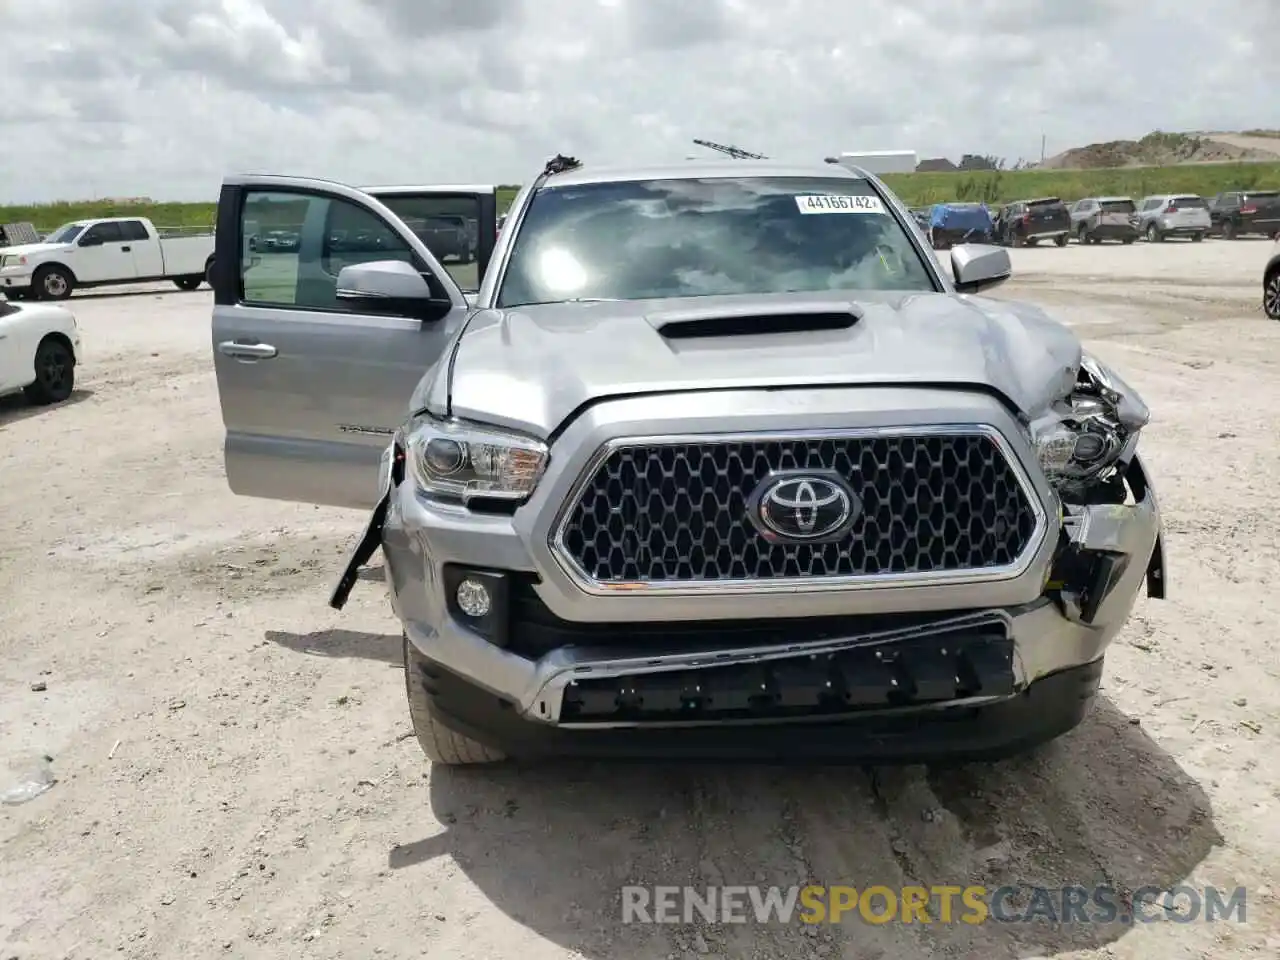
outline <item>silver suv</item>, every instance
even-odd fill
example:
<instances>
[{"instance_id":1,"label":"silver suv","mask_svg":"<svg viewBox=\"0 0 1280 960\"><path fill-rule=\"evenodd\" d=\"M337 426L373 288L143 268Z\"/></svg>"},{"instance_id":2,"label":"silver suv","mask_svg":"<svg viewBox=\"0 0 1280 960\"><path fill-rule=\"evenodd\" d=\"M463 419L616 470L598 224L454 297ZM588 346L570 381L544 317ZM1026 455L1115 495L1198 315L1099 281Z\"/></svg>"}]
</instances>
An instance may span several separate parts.
<instances>
[{"instance_id":1,"label":"silver suv","mask_svg":"<svg viewBox=\"0 0 1280 960\"><path fill-rule=\"evenodd\" d=\"M956 245L946 272L901 203L877 178L861 171L738 161L598 171L559 157L517 195L472 306L438 259L386 204L355 188L318 180L248 176L226 180L220 198L213 334L229 484L237 494L373 509L329 601L341 609L363 564L381 547L392 607L402 624L409 709L421 747L435 763L462 763L541 755L907 759L1000 757L1062 734L1080 722L1098 687L1105 653L1142 589L1164 596L1160 511L1137 445L1149 413L1134 391L1037 307L974 296L1010 276L1009 253L997 247ZM289 264L244 256L241 220L260 207L302 225L298 254ZM325 228L338 212L346 227L379 233L378 252L345 258L325 249Z\"/></svg>"},{"instance_id":2,"label":"silver suv","mask_svg":"<svg viewBox=\"0 0 1280 960\"><path fill-rule=\"evenodd\" d=\"M1196 242L1202 241L1211 228L1209 205L1202 197L1182 194L1166 194L1146 197L1137 205L1136 224L1139 231L1149 242L1160 242L1170 237L1187 237Z\"/></svg>"}]
</instances>

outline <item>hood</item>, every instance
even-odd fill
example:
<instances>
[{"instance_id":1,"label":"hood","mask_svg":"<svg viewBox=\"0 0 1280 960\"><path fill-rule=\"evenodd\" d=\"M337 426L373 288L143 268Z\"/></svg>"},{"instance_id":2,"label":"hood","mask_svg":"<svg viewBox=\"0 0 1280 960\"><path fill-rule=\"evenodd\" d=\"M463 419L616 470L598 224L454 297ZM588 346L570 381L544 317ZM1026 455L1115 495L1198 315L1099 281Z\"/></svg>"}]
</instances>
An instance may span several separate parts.
<instances>
[{"instance_id":1,"label":"hood","mask_svg":"<svg viewBox=\"0 0 1280 960\"><path fill-rule=\"evenodd\" d=\"M942 384L993 389L1023 415L1031 416L1067 392L1080 362L1081 347L1074 333L1032 306L957 294L861 294L852 302L825 293L695 298L676 300L551 304L480 312L472 318L458 344L451 383L453 415L509 427L545 438L586 401L613 396L700 390L803 386ZM689 321L736 315L785 315L789 312L852 313L858 319L841 327L760 334L688 336ZM686 336L665 337L660 328L674 321L685 325Z\"/></svg>"},{"instance_id":2,"label":"hood","mask_svg":"<svg viewBox=\"0 0 1280 960\"><path fill-rule=\"evenodd\" d=\"M70 249L75 245L59 243L34 243L0 248L0 256L27 256L61 251L65 249Z\"/></svg>"}]
</instances>

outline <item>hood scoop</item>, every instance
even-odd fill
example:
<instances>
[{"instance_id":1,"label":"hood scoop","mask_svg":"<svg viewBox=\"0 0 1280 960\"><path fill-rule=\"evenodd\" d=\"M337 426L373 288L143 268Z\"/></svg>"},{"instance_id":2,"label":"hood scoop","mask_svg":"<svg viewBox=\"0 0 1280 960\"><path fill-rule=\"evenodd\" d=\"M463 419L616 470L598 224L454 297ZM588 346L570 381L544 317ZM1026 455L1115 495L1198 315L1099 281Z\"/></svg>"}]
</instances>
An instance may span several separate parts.
<instances>
[{"instance_id":1,"label":"hood scoop","mask_svg":"<svg viewBox=\"0 0 1280 960\"><path fill-rule=\"evenodd\" d=\"M710 309L706 308L654 313L646 316L646 321L665 339L694 339L843 330L851 328L864 318L858 305L847 302L813 302L776 309L748 307Z\"/></svg>"}]
</instances>

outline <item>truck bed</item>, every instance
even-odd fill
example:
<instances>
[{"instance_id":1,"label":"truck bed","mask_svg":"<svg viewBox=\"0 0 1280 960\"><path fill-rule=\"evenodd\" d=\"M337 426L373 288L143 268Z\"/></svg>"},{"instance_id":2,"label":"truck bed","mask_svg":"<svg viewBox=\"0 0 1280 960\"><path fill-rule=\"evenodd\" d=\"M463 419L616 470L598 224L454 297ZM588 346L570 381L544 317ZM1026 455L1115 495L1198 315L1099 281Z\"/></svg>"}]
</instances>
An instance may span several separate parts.
<instances>
[{"instance_id":1,"label":"truck bed","mask_svg":"<svg viewBox=\"0 0 1280 960\"><path fill-rule=\"evenodd\" d=\"M204 275L206 262L214 250L214 236L210 233L202 236L168 237L160 237L159 243L163 259L164 275L168 277L175 277L192 275L199 276Z\"/></svg>"}]
</instances>

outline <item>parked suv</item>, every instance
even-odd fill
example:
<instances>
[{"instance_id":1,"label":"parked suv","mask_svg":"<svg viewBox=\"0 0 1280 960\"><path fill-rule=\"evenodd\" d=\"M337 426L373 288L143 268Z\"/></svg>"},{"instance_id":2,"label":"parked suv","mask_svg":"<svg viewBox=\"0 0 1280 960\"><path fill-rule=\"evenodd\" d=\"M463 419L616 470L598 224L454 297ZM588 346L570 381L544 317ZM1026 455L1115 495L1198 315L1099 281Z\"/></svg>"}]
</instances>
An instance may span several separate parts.
<instances>
[{"instance_id":1,"label":"parked suv","mask_svg":"<svg viewBox=\"0 0 1280 960\"><path fill-rule=\"evenodd\" d=\"M1202 197L1182 194L1165 194L1145 197L1138 206L1136 218L1137 228L1148 242L1160 242L1170 237L1187 237L1196 242L1203 240L1210 230L1211 222L1208 204Z\"/></svg>"},{"instance_id":2,"label":"parked suv","mask_svg":"<svg viewBox=\"0 0 1280 960\"><path fill-rule=\"evenodd\" d=\"M373 196L329 181L260 176L228 178L218 199L218 263L212 329L228 481L235 493L372 510L329 599L339 609L379 548L392 608L401 623L409 713L423 752L442 765L541 755L959 760L1017 753L1079 725L1098 689L1106 652L1142 589L1164 596L1160 513L1139 448L1149 411L1130 385L1083 350L1075 333L1033 305L971 296L1009 278L1010 253L998 247L961 243L942 263L897 197L873 175L836 167L733 160L651 168L590 169L559 157L517 195L473 304L421 238ZM304 251L336 215L386 236L384 252L264 271L239 255L241 221L282 192L306 205Z\"/></svg>"},{"instance_id":3,"label":"parked suv","mask_svg":"<svg viewBox=\"0 0 1280 960\"><path fill-rule=\"evenodd\" d=\"M1214 232L1229 240L1248 234L1259 234L1280 239L1280 190L1256 190L1252 191L1224 192L1215 196L1208 206Z\"/></svg>"},{"instance_id":4,"label":"parked suv","mask_svg":"<svg viewBox=\"0 0 1280 960\"><path fill-rule=\"evenodd\" d=\"M1081 244L1100 243L1105 240L1116 240L1126 244L1132 244L1139 235L1136 223L1136 205L1130 197L1101 197L1082 199L1073 204L1070 211L1073 234Z\"/></svg>"},{"instance_id":5,"label":"parked suv","mask_svg":"<svg viewBox=\"0 0 1280 960\"><path fill-rule=\"evenodd\" d=\"M1001 243L1007 246L1019 247L1024 245L1033 246L1043 239L1052 239L1059 246L1066 246L1071 230L1071 219L1068 209L1060 198L1049 197L1010 203L1002 210L996 228L996 236Z\"/></svg>"}]
</instances>

